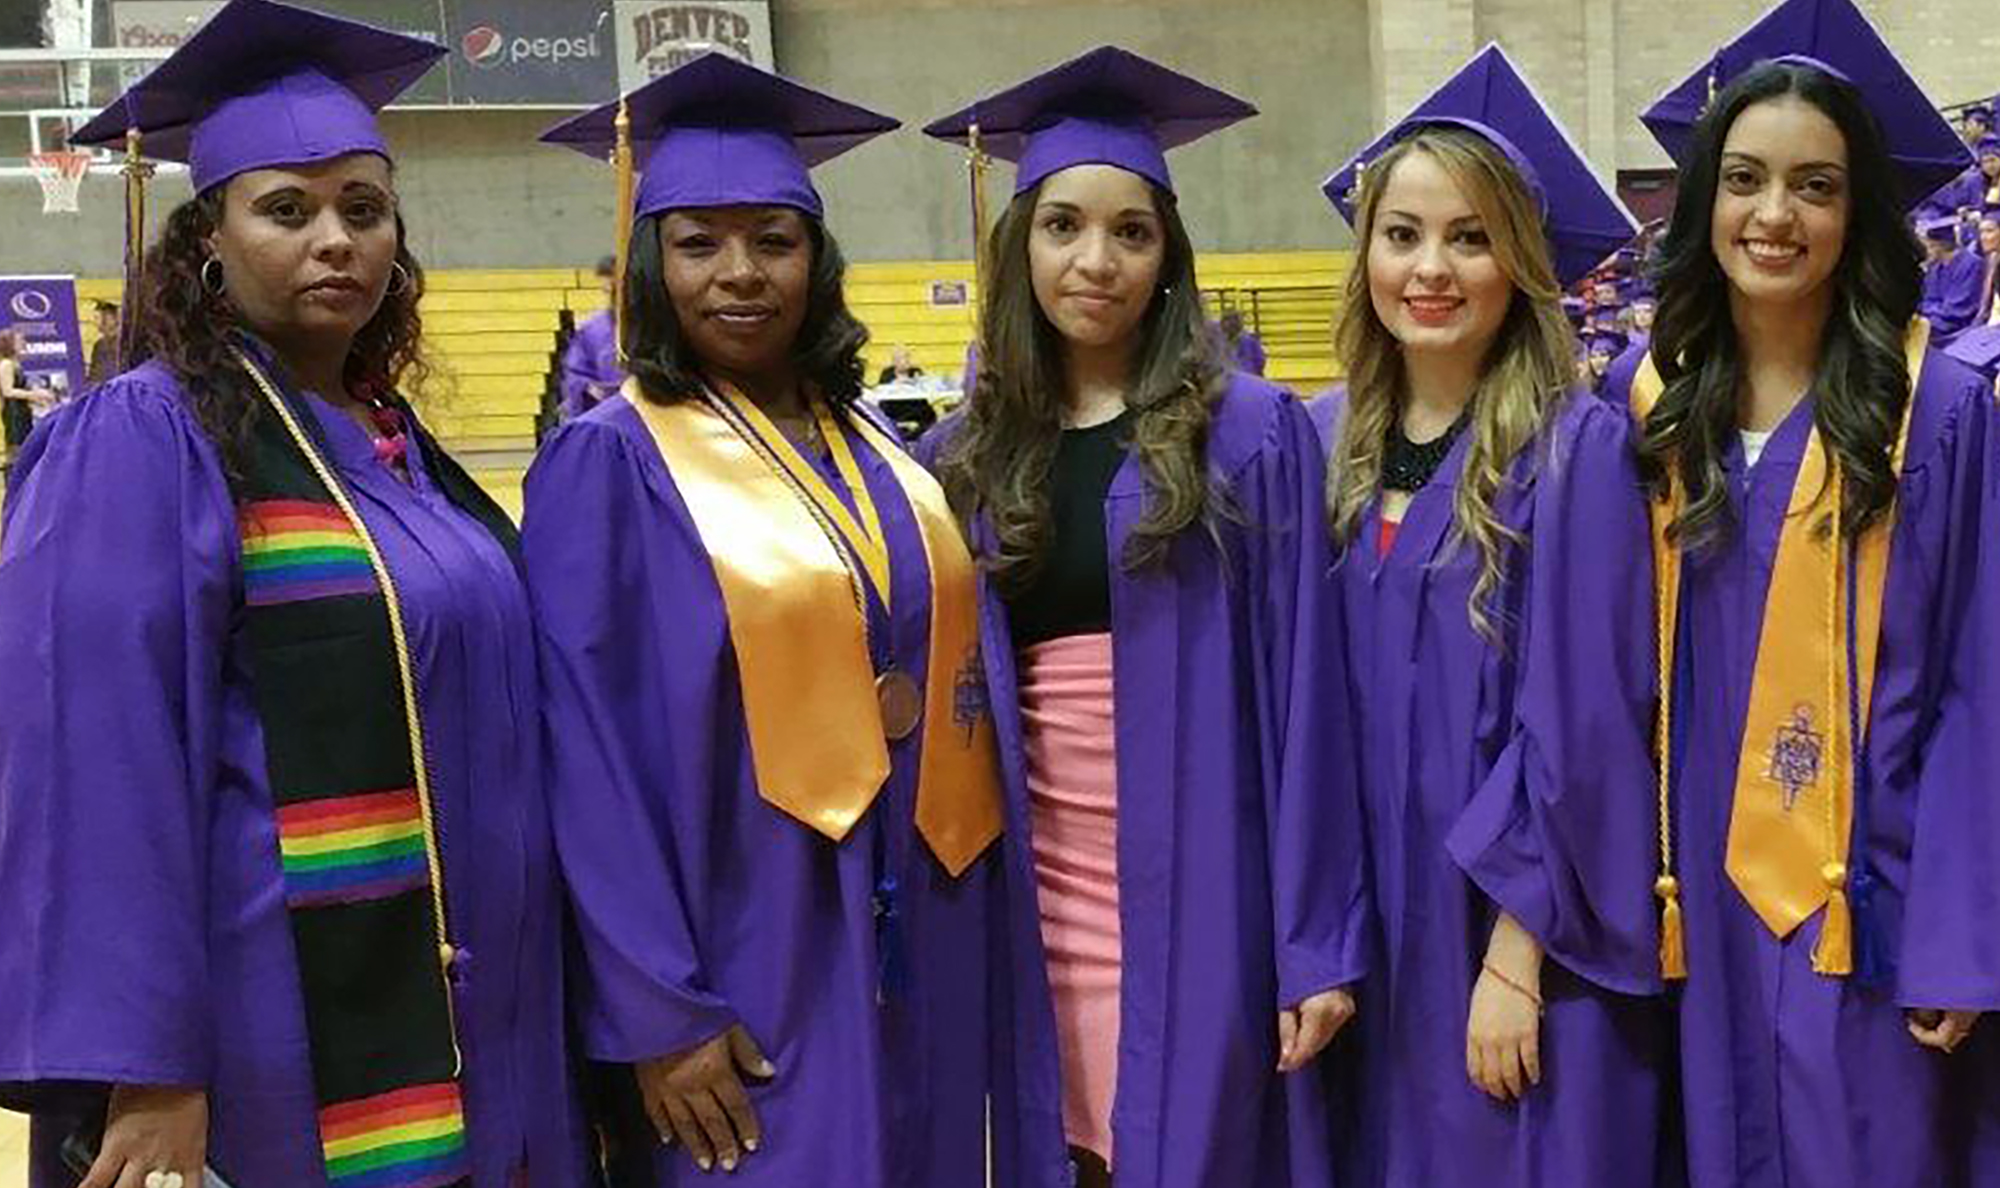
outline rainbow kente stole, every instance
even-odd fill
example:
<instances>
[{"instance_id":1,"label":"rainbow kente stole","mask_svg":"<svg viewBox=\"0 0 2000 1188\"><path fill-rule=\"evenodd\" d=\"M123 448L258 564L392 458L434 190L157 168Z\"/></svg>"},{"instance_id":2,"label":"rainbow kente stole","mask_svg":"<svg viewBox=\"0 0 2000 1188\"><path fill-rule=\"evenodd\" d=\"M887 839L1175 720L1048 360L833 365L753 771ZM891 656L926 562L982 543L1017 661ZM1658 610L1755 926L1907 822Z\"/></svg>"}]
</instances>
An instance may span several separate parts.
<instances>
[{"instance_id":1,"label":"rainbow kente stole","mask_svg":"<svg viewBox=\"0 0 2000 1188\"><path fill-rule=\"evenodd\" d=\"M1813 915L1825 912L1812 964L1824 976L1844 976L1853 972L1850 848L1853 831L1855 759L1872 700L1890 544L1896 520L1894 505L1854 541L1840 534L1842 473L1814 427L1793 483L1767 592L1734 786L1725 866L1732 883L1774 936L1785 938ZM1685 947L1671 831L1673 648L1677 637L1682 558L1668 531L1685 504L1679 476L1669 468L1669 496L1649 504L1656 575L1660 687L1658 808L1661 868L1655 891L1663 901L1662 970L1668 978L1686 977ZM1916 387L1929 337L1929 323L1916 318L1905 339L1911 389L1891 465L1900 474ZM1643 424L1665 387L1649 354L1635 376L1630 398L1632 412Z\"/></svg>"},{"instance_id":2,"label":"rainbow kente stole","mask_svg":"<svg viewBox=\"0 0 2000 1188\"><path fill-rule=\"evenodd\" d=\"M322 453L310 409L281 391L249 353L237 357L265 398L240 476L231 481L238 511L251 672L278 829L278 855L299 968L327 1183L333 1188L428 1188L464 1181L470 1173L452 995L452 965L439 848L409 650L394 586L364 523ZM513 549L512 525L414 426L411 431L445 494Z\"/></svg>"}]
</instances>

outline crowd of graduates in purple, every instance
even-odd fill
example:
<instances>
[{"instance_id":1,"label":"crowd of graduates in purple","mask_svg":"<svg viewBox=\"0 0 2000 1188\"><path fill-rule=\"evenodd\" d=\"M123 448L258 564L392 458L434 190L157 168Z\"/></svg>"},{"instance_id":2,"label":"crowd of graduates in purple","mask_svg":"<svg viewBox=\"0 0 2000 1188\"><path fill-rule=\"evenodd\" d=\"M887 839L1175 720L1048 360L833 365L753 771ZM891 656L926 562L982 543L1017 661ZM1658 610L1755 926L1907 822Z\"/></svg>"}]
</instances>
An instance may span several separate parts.
<instances>
[{"instance_id":1,"label":"crowd of graduates in purple","mask_svg":"<svg viewBox=\"0 0 2000 1188\"><path fill-rule=\"evenodd\" d=\"M1498 45L1486 48L1322 183L1358 246L1332 332L1345 382L1304 402L1230 358L1204 307L1167 153L1257 114L1251 103L1113 46L1097 49L929 123L925 134L1014 165L1011 197L983 242L978 367L960 408L910 443L862 398L864 330L845 305L842 254L810 169L899 127L896 120L714 53L549 130L543 140L614 165L623 208L592 372L532 466L519 532L426 430L399 387L422 368L422 266L408 251L378 112L444 52L432 43L267 0L234 0L77 136L189 165L196 193L131 260L122 373L37 426L12 475L0 567L0 1105L32 1114L32 1188L581 1188L736 1183L785 1188L1994 1188L2000 1177L2000 741L2000 419L1993 378L1996 145L1977 107L1953 130L1850 0L1786 0L1699 63L1641 117L1680 170L1673 214L1643 233Z\"/></svg>"}]
</instances>

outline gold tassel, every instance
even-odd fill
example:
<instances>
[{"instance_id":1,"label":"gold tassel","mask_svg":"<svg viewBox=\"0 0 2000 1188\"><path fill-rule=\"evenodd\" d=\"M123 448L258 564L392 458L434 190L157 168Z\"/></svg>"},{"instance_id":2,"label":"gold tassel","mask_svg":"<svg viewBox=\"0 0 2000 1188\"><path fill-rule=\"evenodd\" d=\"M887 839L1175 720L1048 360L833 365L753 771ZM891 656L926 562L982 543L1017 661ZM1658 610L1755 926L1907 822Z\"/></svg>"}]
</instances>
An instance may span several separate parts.
<instances>
[{"instance_id":1,"label":"gold tassel","mask_svg":"<svg viewBox=\"0 0 2000 1188\"><path fill-rule=\"evenodd\" d=\"M1662 875L1656 880L1655 893L1663 902L1661 918L1660 957L1662 976L1669 981L1686 979L1687 971L1682 914L1677 880L1669 875Z\"/></svg>"},{"instance_id":2,"label":"gold tassel","mask_svg":"<svg viewBox=\"0 0 2000 1188\"><path fill-rule=\"evenodd\" d=\"M1830 890L1818 943L1813 954L1814 972L1830 976L1847 976L1853 972L1852 952L1853 944L1851 911L1845 889L1847 871L1843 863L1829 863L1822 870Z\"/></svg>"},{"instance_id":3,"label":"gold tassel","mask_svg":"<svg viewBox=\"0 0 2000 1188\"><path fill-rule=\"evenodd\" d=\"M987 224L988 219L985 189L985 177L991 162L981 146L981 130L976 120L968 127L968 173L970 190L973 243L973 260L975 288L983 295L984 289Z\"/></svg>"},{"instance_id":4,"label":"gold tassel","mask_svg":"<svg viewBox=\"0 0 2000 1188\"><path fill-rule=\"evenodd\" d=\"M119 357L122 366L130 366L135 358L144 321L140 304L143 294L146 210L145 203L147 182L154 167L142 157L142 132L136 126L128 128L125 145L126 151L122 171L125 182L126 211L123 310L119 340Z\"/></svg>"},{"instance_id":5,"label":"gold tassel","mask_svg":"<svg viewBox=\"0 0 2000 1188\"><path fill-rule=\"evenodd\" d=\"M628 357L622 331L622 318L627 266L633 227L632 211L635 200L635 177L629 108L626 100L621 98L614 124L616 138L613 159L616 178L617 195L614 216L615 267L611 302L617 358L622 369L627 365Z\"/></svg>"}]
</instances>

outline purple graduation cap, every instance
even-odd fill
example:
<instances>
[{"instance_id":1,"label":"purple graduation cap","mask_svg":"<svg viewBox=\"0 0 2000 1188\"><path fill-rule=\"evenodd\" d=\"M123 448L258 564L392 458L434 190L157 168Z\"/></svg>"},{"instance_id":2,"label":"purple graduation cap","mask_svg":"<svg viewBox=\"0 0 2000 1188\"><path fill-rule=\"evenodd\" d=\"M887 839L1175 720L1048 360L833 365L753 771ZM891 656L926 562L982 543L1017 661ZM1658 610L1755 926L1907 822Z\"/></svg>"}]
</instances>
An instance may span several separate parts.
<instances>
[{"instance_id":1,"label":"purple graduation cap","mask_svg":"<svg viewBox=\"0 0 2000 1188\"><path fill-rule=\"evenodd\" d=\"M1981 137L1975 148L1975 156L1981 158L1992 156L2000 157L2000 135L1989 135Z\"/></svg>"},{"instance_id":2,"label":"purple graduation cap","mask_svg":"<svg viewBox=\"0 0 2000 1188\"><path fill-rule=\"evenodd\" d=\"M1252 104L1123 49L1106 45L928 124L926 135L966 145L976 125L982 151L1017 164L1015 194L1026 192L1057 171L1081 164L1106 164L1126 169L1171 192L1173 188L1164 153L1257 114Z\"/></svg>"},{"instance_id":3,"label":"purple graduation cap","mask_svg":"<svg viewBox=\"0 0 2000 1188\"><path fill-rule=\"evenodd\" d=\"M1541 205L1559 284L1568 288L1636 236L1638 226L1497 43L1488 45L1406 116L1336 171L1322 184L1322 190L1351 226L1356 218L1355 201L1363 168L1411 133L1424 127L1449 126L1466 129L1488 140L1513 164Z\"/></svg>"},{"instance_id":4,"label":"purple graduation cap","mask_svg":"<svg viewBox=\"0 0 2000 1188\"><path fill-rule=\"evenodd\" d=\"M1623 353L1627 346L1627 341L1621 334L1598 332L1587 337L1587 353L1591 355L1599 355L1615 357Z\"/></svg>"},{"instance_id":5,"label":"purple graduation cap","mask_svg":"<svg viewBox=\"0 0 2000 1188\"><path fill-rule=\"evenodd\" d=\"M1899 200L1906 211L1961 174L1972 161L1964 144L1852 0L1785 0L1714 54L1711 59L1660 98L1640 116L1643 123L1677 164L1685 164L1695 127L1714 93L1759 62L1772 61L1815 67L1856 88L1877 119L1898 174Z\"/></svg>"},{"instance_id":6,"label":"purple graduation cap","mask_svg":"<svg viewBox=\"0 0 2000 1188\"><path fill-rule=\"evenodd\" d=\"M616 120L622 103L628 113L634 152L641 165L632 218L639 218L675 209L746 205L782 205L823 218L823 201L810 180L809 169L900 126L900 121L843 101L713 50L611 102L549 128L540 139L606 161L616 145Z\"/></svg>"},{"instance_id":7,"label":"purple graduation cap","mask_svg":"<svg viewBox=\"0 0 2000 1188\"><path fill-rule=\"evenodd\" d=\"M1944 352L1992 376L2000 369L2000 325L1988 325L1973 328L1962 332L1943 348Z\"/></svg>"},{"instance_id":8,"label":"purple graduation cap","mask_svg":"<svg viewBox=\"0 0 2000 1188\"><path fill-rule=\"evenodd\" d=\"M1920 221L1917 228L1922 237L1930 241L1956 247L1960 241L1960 220L1954 215Z\"/></svg>"},{"instance_id":9,"label":"purple graduation cap","mask_svg":"<svg viewBox=\"0 0 2000 1188\"><path fill-rule=\"evenodd\" d=\"M135 132L144 157L189 164L194 189L200 193L252 169L320 162L362 151L389 157L374 114L418 80L446 50L436 43L270 0L232 0L191 37L71 138L72 143L95 146L121 145Z\"/></svg>"}]
</instances>

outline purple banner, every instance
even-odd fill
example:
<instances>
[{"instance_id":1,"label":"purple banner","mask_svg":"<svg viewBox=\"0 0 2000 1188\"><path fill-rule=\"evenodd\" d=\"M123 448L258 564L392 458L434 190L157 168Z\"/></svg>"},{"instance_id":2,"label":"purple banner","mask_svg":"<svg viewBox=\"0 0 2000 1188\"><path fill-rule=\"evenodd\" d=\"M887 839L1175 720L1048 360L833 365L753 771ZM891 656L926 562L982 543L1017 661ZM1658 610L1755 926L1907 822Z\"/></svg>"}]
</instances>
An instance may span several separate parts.
<instances>
[{"instance_id":1,"label":"purple banner","mask_svg":"<svg viewBox=\"0 0 2000 1188\"><path fill-rule=\"evenodd\" d=\"M23 381L29 387L49 391L55 404L82 392L86 366L78 318L75 278L71 276L0 276L0 333L14 333L18 344Z\"/></svg>"}]
</instances>

